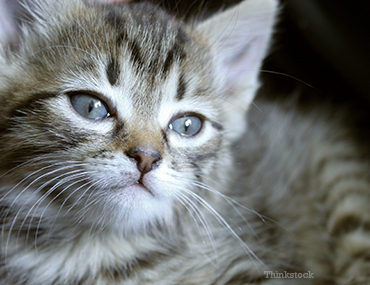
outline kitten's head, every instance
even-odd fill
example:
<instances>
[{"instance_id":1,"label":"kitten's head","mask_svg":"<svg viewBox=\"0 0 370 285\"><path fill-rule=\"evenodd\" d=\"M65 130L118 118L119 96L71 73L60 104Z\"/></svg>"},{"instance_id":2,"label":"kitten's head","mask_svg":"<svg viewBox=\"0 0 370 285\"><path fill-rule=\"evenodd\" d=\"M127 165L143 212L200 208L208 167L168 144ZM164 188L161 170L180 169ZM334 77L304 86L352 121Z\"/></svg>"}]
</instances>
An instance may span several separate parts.
<instances>
[{"instance_id":1,"label":"kitten's head","mask_svg":"<svg viewBox=\"0 0 370 285\"><path fill-rule=\"evenodd\" d=\"M244 131L244 114L258 87L258 72L269 42L277 3L273 0L248 0L199 24L187 25L149 4L94 5L75 0L54 1L34 0L29 4L34 21L23 25L18 47L10 51L6 37L0 38L2 42L0 61L0 176L1 205L6 207L7 214L18 213L18 223L56 223L61 219L75 225L77 221L81 226L111 229L126 233L139 231L155 224L169 225L177 215L181 215L199 199L193 195L199 195L206 199L213 191L202 190L210 185L218 191L224 191L221 183L232 162L228 154L228 145Z\"/></svg>"}]
</instances>

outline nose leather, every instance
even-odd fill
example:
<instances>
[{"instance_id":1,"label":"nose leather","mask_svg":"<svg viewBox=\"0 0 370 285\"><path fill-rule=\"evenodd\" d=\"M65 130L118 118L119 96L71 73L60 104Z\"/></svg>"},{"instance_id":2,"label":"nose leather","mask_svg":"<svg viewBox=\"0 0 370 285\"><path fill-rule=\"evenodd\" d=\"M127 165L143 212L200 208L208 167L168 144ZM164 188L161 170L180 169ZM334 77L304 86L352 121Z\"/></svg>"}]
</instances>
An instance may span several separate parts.
<instances>
[{"instance_id":1,"label":"nose leather","mask_svg":"<svg viewBox=\"0 0 370 285\"><path fill-rule=\"evenodd\" d=\"M134 150L128 154L129 157L134 159L137 163L137 167L140 172L144 174L149 172L157 166L159 161L161 160L161 156L159 152L150 151L138 150Z\"/></svg>"}]
</instances>

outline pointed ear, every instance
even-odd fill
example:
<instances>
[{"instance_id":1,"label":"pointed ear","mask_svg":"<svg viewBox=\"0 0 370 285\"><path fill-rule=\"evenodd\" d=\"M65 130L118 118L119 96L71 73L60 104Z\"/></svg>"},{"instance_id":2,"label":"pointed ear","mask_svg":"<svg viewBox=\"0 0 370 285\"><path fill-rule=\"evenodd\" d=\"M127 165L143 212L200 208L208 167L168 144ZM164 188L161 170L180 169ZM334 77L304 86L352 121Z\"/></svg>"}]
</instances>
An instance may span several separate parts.
<instances>
[{"instance_id":1,"label":"pointed ear","mask_svg":"<svg viewBox=\"0 0 370 285\"><path fill-rule=\"evenodd\" d=\"M246 109L253 99L258 86L258 76L262 62L267 52L269 45L277 11L278 4L277 0L244 0L244 1L230 9L215 16L198 25L197 29L202 35L208 39L215 58L216 70L225 92L230 97L227 99L235 99L238 105L242 104ZM229 98L236 96L240 98Z\"/></svg>"},{"instance_id":2,"label":"pointed ear","mask_svg":"<svg viewBox=\"0 0 370 285\"><path fill-rule=\"evenodd\" d=\"M22 47L22 43L32 30L42 34L47 30L50 30L50 23L57 23L60 18L61 12L75 9L83 3L83 0L31 0L0 0L0 59L5 59L9 54L9 52L17 52Z\"/></svg>"},{"instance_id":3,"label":"pointed ear","mask_svg":"<svg viewBox=\"0 0 370 285\"><path fill-rule=\"evenodd\" d=\"M0 0L0 56L6 57L12 52L18 52L24 37L28 32L29 28L33 27L40 18L36 12L36 8L39 0ZM51 6L49 2L49 6Z\"/></svg>"},{"instance_id":4,"label":"pointed ear","mask_svg":"<svg viewBox=\"0 0 370 285\"><path fill-rule=\"evenodd\" d=\"M0 47L1 51L0 56L3 55L3 51L8 47L14 47L18 45L19 39L19 30L15 18L14 9L15 7L10 5L11 1L0 1Z\"/></svg>"}]
</instances>

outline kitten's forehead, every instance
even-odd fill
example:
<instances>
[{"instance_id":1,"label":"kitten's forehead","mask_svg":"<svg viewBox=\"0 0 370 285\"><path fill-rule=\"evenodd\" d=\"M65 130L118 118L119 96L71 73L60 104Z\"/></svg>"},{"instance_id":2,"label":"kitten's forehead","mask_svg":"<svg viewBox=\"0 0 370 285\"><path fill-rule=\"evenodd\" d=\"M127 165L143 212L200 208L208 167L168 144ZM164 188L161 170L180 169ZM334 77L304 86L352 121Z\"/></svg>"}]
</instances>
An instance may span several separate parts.
<instances>
[{"instance_id":1,"label":"kitten's forehead","mask_svg":"<svg viewBox=\"0 0 370 285\"><path fill-rule=\"evenodd\" d=\"M119 62L110 62L109 70L107 73L110 77L110 83L115 84L115 76L114 71L119 72L119 66L115 66L121 61L129 61L136 71L137 75L143 78L147 84L154 84L157 79L165 79L171 68L175 62L182 61L186 58L185 44L189 38L180 23L172 19L160 10L148 11L148 5L123 5L131 8L129 10L120 6L107 7L105 13L105 20L108 24L112 32L110 36L110 49L117 47L115 56L112 59Z\"/></svg>"},{"instance_id":2,"label":"kitten's forehead","mask_svg":"<svg viewBox=\"0 0 370 285\"><path fill-rule=\"evenodd\" d=\"M147 113L150 108L159 108L158 104L164 99L182 100L190 85L189 81L194 74L201 72L206 65L199 62L199 54L205 52L202 48L189 33L190 29L164 12L148 4L124 4L93 7L86 7L80 10L72 12L70 21L62 28L61 35L55 45L74 47L66 49L65 61L69 68L65 68L61 79L67 89L92 89L114 100L123 102L129 100L125 105L126 111L130 110L129 103L138 112L141 105L145 104ZM197 49L198 61L193 60L194 55L194 49ZM73 74L66 74L65 70L69 70ZM76 74L82 75L77 78Z\"/></svg>"}]
</instances>

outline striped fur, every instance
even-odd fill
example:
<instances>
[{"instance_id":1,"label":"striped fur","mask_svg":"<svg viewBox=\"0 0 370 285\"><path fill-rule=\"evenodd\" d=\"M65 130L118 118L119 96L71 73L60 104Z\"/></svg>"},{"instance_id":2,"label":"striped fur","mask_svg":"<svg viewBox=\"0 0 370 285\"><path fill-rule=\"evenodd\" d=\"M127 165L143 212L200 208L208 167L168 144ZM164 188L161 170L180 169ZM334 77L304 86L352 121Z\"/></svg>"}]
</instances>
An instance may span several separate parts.
<instances>
[{"instance_id":1,"label":"striped fur","mask_svg":"<svg viewBox=\"0 0 370 285\"><path fill-rule=\"evenodd\" d=\"M33 0L29 9L35 22L24 24L21 37L9 44L2 36L0 68L0 209L2 222L0 262L0 284L48 285L187 284L369 284L370 252L369 167L367 159L342 119L343 115L320 110L301 112L299 108L256 100L248 115L249 128L244 117L258 87L258 70L268 47L277 7L275 0L249 0L202 23L190 25L175 19L149 3L106 5L69 0L57 1ZM76 111L71 98L82 93L102 101L109 111L107 117L94 120L85 118ZM197 116L202 124L201 130L193 136L185 137L175 132L172 125L175 119L184 116ZM313 273L314 279L271 279L264 271L295 273Z\"/></svg>"}]
</instances>

